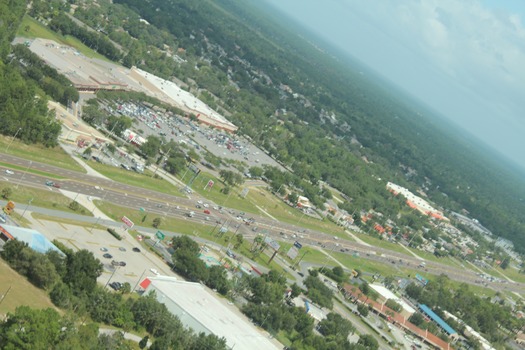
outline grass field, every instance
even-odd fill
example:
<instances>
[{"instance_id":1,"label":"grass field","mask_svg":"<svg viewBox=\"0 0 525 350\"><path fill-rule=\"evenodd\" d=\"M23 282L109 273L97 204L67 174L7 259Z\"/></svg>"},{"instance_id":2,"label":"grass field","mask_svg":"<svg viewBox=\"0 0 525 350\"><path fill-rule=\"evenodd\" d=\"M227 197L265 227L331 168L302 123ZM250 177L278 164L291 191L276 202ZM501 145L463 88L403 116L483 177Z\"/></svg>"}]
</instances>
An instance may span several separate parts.
<instances>
[{"instance_id":1,"label":"grass field","mask_svg":"<svg viewBox=\"0 0 525 350\"><path fill-rule=\"evenodd\" d=\"M20 275L9 267L1 258L0 261L0 295L4 295L10 287L9 292L2 301L0 305L0 315L12 312L19 306L26 305L31 307L40 309L49 307L54 308L45 291L37 288L27 281L26 278Z\"/></svg>"},{"instance_id":2,"label":"grass field","mask_svg":"<svg viewBox=\"0 0 525 350\"><path fill-rule=\"evenodd\" d=\"M178 187L163 179L158 177L153 177L147 172L143 174L133 172L110 165L103 164L92 161L88 161L88 165L93 169L107 177L116 181L129 185L165 193L171 195L181 197L183 195Z\"/></svg>"},{"instance_id":3,"label":"grass field","mask_svg":"<svg viewBox=\"0 0 525 350\"><path fill-rule=\"evenodd\" d=\"M41 145L28 145L23 143L18 140L13 140L11 136L0 136L0 148L5 153L5 149L9 147L7 154L43 163L83 173L86 173L85 169L72 159L61 147L47 148ZM34 172L30 167L28 172ZM25 168L19 170L25 171ZM34 173L39 174L39 171Z\"/></svg>"},{"instance_id":4,"label":"grass field","mask_svg":"<svg viewBox=\"0 0 525 350\"><path fill-rule=\"evenodd\" d=\"M15 202L16 206L15 213L12 215L21 215L31 200L31 205L51 209L59 210L72 213L89 216L93 214L87 209L81 206L78 211L74 211L69 208L69 205L73 200L63 195L54 189L52 191L47 189L39 189L31 187L20 186L17 190L12 182L0 181L0 189L7 187L12 188L13 192L9 199Z\"/></svg>"}]
</instances>

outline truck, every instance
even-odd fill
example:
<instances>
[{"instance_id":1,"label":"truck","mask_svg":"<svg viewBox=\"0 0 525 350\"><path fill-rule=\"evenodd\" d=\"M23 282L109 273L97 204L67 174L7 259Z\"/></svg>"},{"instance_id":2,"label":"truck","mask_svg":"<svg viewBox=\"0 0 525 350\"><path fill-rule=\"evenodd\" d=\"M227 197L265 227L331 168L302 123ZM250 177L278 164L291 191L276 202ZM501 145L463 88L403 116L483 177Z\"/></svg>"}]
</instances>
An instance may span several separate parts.
<instances>
[{"instance_id":1,"label":"truck","mask_svg":"<svg viewBox=\"0 0 525 350\"><path fill-rule=\"evenodd\" d=\"M193 211L191 211L186 215L191 218L195 216L195 212Z\"/></svg>"}]
</instances>

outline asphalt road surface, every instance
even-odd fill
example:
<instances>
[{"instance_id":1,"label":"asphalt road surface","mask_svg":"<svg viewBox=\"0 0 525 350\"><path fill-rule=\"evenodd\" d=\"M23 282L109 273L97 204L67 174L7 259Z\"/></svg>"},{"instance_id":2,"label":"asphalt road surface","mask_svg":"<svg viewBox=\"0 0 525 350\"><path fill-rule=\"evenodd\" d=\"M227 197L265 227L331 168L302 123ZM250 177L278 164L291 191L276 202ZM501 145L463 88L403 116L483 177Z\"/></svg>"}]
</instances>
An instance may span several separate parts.
<instances>
[{"instance_id":1,"label":"asphalt road surface","mask_svg":"<svg viewBox=\"0 0 525 350\"><path fill-rule=\"evenodd\" d=\"M189 221L209 225L211 230L219 222L223 225L228 225L230 231L236 230L248 239L255 237L256 233L251 230L252 226L245 225L242 220L238 220L239 212L225 207L222 212L211 209L215 204L206 199L198 197L196 193L192 194L192 198L179 197L151 190L141 188L57 167L4 154L0 154L0 162L16 165L25 170L14 170L14 174L5 174L5 167L0 167L0 177L7 181L11 181L15 187L19 185L47 188L51 191L58 191L57 188L45 185L47 178L30 172L36 170L54 174L65 179L55 181L63 189L102 199L115 204L135 210L143 208L149 213L172 217L184 218ZM360 258L372 260L391 265L415 268L420 264L421 260L413 256L377 247L373 247L344 239L336 239L332 236L327 234L276 221L272 219L247 213L246 216L254 218L259 232L264 229L270 237L278 240L287 240L292 243L297 240L304 245L309 245L318 249L324 245L326 252L338 250L340 253L353 254L358 253ZM450 279L474 285L479 285L480 277L470 270L465 270L431 261L426 261L425 272L436 275L443 274L447 275ZM505 290L525 294L525 285L521 283L495 282L482 281L486 287L499 291ZM202 209L195 208L198 199L210 204L210 214L205 214ZM191 210L195 213L194 218L186 216ZM286 239L279 232L286 234ZM348 250L342 253L341 249Z\"/></svg>"}]
</instances>

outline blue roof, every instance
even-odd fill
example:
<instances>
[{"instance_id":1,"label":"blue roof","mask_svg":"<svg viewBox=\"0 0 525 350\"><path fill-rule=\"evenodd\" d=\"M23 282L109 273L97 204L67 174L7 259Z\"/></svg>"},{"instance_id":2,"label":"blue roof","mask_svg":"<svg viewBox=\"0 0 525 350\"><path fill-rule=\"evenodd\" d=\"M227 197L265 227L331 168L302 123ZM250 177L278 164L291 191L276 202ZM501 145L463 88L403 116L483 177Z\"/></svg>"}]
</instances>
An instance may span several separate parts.
<instances>
[{"instance_id":1,"label":"blue roof","mask_svg":"<svg viewBox=\"0 0 525 350\"><path fill-rule=\"evenodd\" d=\"M443 329L448 335L455 334L458 333L451 327L432 310L427 306L424 304L420 304L419 306L420 310L424 313L429 317Z\"/></svg>"},{"instance_id":2,"label":"blue roof","mask_svg":"<svg viewBox=\"0 0 525 350\"><path fill-rule=\"evenodd\" d=\"M2 225L3 228L17 240L27 243L30 248L40 253L45 253L50 250L58 251L62 256L64 253L58 249L55 245L39 232L35 230L26 228L19 227L8 225Z\"/></svg>"}]
</instances>

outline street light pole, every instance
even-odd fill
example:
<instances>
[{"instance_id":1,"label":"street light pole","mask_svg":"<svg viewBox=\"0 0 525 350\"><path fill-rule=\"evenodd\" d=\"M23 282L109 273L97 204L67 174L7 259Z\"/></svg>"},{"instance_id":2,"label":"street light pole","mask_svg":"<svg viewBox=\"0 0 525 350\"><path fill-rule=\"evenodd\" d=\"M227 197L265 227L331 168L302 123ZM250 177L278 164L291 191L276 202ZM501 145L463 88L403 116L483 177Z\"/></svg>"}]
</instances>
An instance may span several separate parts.
<instances>
[{"instance_id":1,"label":"street light pole","mask_svg":"<svg viewBox=\"0 0 525 350\"><path fill-rule=\"evenodd\" d=\"M146 269L144 269L143 273L142 273L137 282L131 291L132 292L136 289L145 273L146 273Z\"/></svg>"},{"instance_id":2,"label":"street light pole","mask_svg":"<svg viewBox=\"0 0 525 350\"><path fill-rule=\"evenodd\" d=\"M331 255L337 246L338 248L339 244L337 243L333 246L332 251L331 249L329 256L328 254L320 270L324 270L325 267L327 263L329 258L331 258L331 257L330 253Z\"/></svg>"},{"instance_id":3,"label":"street light pole","mask_svg":"<svg viewBox=\"0 0 525 350\"><path fill-rule=\"evenodd\" d=\"M32 161L29 161L29 163L27 167L19 180L16 186L14 187L17 189L18 189L21 182L25 176L25 175L31 166L32 165Z\"/></svg>"},{"instance_id":4,"label":"street light pole","mask_svg":"<svg viewBox=\"0 0 525 350\"><path fill-rule=\"evenodd\" d=\"M22 129L23 128L19 127L11 140L6 148L5 152L7 153L12 143L18 134Z\"/></svg>"},{"instance_id":5,"label":"street light pole","mask_svg":"<svg viewBox=\"0 0 525 350\"><path fill-rule=\"evenodd\" d=\"M306 250L297 262L292 266L292 270L296 270L295 269L300 263L302 261L306 254L310 253L310 251Z\"/></svg>"},{"instance_id":6,"label":"street light pole","mask_svg":"<svg viewBox=\"0 0 525 350\"><path fill-rule=\"evenodd\" d=\"M104 288L106 288L109 283L118 269L119 269L120 266L116 266L113 272L108 280L105 285Z\"/></svg>"},{"instance_id":7,"label":"street light pole","mask_svg":"<svg viewBox=\"0 0 525 350\"><path fill-rule=\"evenodd\" d=\"M34 198L31 198L28 203L22 214L21 219L23 219L26 212L26 211L32 202Z\"/></svg>"},{"instance_id":8,"label":"street light pole","mask_svg":"<svg viewBox=\"0 0 525 350\"><path fill-rule=\"evenodd\" d=\"M98 223L100 221L101 217L99 216L96 221L94 225L93 225L89 231L89 232L93 233L92 232L94 228ZM108 190L107 189L104 193L103 198L102 196L101 200L102 202L105 198L108 192ZM92 211L92 213L97 209L96 205L94 205L94 207Z\"/></svg>"}]
</instances>

